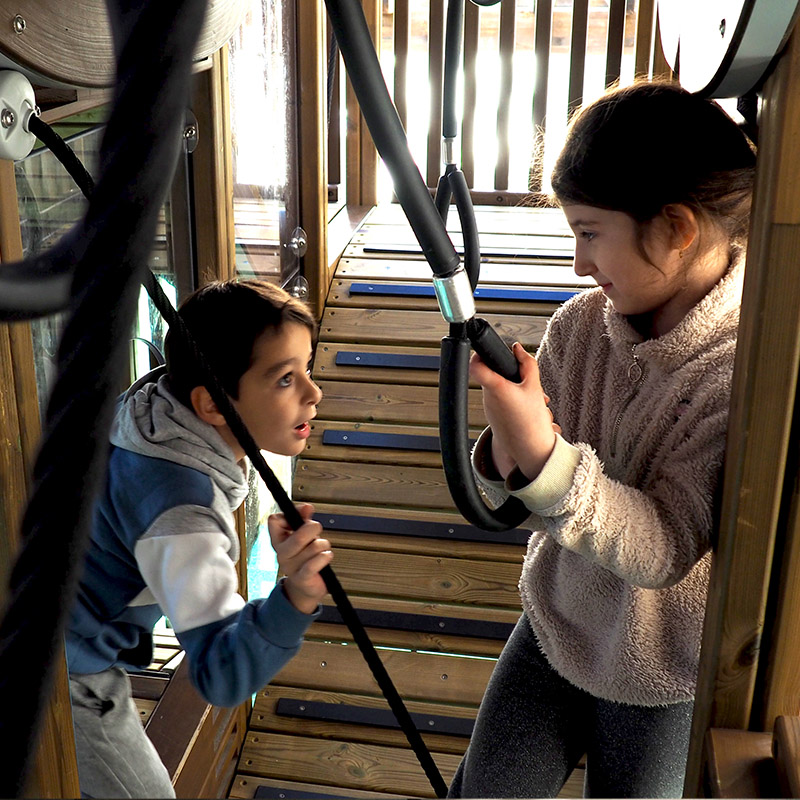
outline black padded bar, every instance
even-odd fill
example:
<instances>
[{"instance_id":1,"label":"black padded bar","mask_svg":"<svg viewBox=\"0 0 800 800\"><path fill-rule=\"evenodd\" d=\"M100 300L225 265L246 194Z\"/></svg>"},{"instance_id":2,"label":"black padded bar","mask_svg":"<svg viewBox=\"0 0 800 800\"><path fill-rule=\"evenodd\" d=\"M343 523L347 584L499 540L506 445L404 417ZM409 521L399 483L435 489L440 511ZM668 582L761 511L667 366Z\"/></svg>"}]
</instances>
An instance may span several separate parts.
<instances>
[{"instance_id":1,"label":"black padded bar","mask_svg":"<svg viewBox=\"0 0 800 800\"><path fill-rule=\"evenodd\" d=\"M374 353L351 351L339 351L335 358L335 364L340 365L393 368L421 369L425 370L438 371L440 366L440 355L418 355L391 353Z\"/></svg>"},{"instance_id":2,"label":"black padded bar","mask_svg":"<svg viewBox=\"0 0 800 800\"><path fill-rule=\"evenodd\" d=\"M276 705L276 715L297 717L332 722L362 725L385 728L400 728L391 710L343 704L280 698ZM438 715L412 713L411 717L418 731L467 737L471 736L474 724L474 720Z\"/></svg>"},{"instance_id":3,"label":"black padded bar","mask_svg":"<svg viewBox=\"0 0 800 800\"><path fill-rule=\"evenodd\" d=\"M322 441L323 445L331 445L393 449L440 452L439 436L362 432L364 431L348 431L326 430L323 434Z\"/></svg>"},{"instance_id":4,"label":"black padded bar","mask_svg":"<svg viewBox=\"0 0 800 800\"><path fill-rule=\"evenodd\" d=\"M482 620L454 618L441 616L359 609L357 613L364 626L375 628L399 630L422 633L435 633L474 638L489 639L506 642L514 627L514 624ZM343 624L343 619L335 606L324 605L316 621L320 622Z\"/></svg>"},{"instance_id":5,"label":"black padded bar","mask_svg":"<svg viewBox=\"0 0 800 800\"><path fill-rule=\"evenodd\" d=\"M455 524L386 518L360 516L319 512L315 517L326 528L333 530L346 530L358 532L391 534L439 539L525 545L530 535L530 530L517 528L506 531L491 532L466 524Z\"/></svg>"},{"instance_id":6,"label":"black padded bar","mask_svg":"<svg viewBox=\"0 0 800 800\"><path fill-rule=\"evenodd\" d=\"M474 292L474 296L479 299L487 299L550 302L563 302L569 299L581 290L575 289L520 289L485 287L477 287ZM417 297L435 297L435 291L432 285L383 284L367 283L352 283L349 289L350 295L398 296Z\"/></svg>"}]
</instances>

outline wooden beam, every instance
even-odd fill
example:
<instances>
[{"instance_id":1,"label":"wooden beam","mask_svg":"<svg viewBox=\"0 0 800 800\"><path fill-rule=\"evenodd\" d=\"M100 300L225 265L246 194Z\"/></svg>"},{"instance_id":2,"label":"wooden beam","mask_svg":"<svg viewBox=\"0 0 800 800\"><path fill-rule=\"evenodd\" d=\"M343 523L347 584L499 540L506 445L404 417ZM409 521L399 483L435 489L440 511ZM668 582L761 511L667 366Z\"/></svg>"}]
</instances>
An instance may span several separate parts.
<instances>
[{"instance_id":1,"label":"wooden beam","mask_svg":"<svg viewBox=\"0 0 800 800\"><path fill-rule=\"evenodd\" d=\"M770 581L774 579L773 562L800 360L800 287L796 275L796 255L800 237L800 191L795 178L800 162L796 146L796 132L800 123L800 38L795 34L764 88L756 184L730 414L719 537L711 577L685 792L686 796L699 796L702 741L710 727L742 729L767 721L751 719Z\"/></svg>"},{"instance_id":2,"label":"wooden beam","mask_svg":"<svg viewBox=\"0 0 800 800\"><path fill-rule=\"evenodd\" d=\"M192 157L192 163L195 200L197 260L198 264L198 284L202 285L212 280L223 280L235 277L233 197L233 181L228 74L228 53L227 46L214 53L212 68L197 75L192 100L192 109L198 122L198 143Z\"/></svg>"},{"instance_id":3,"label":"wooden beam","mask_svg":"<svg viewBox=\"0 0 800 800\"><path fill-rule=\"evenodd\" d=\"M0 448L0 561L0 576L4 595L10 569L19 545L19 524L28 494L30 477L41 431L30 325L26 323L0 324L0 384L4 389L0 394L0 438L7 446ZM59 654L49 701L40 724L38 750L26 789L26 796L41 798L78 797L79 793L68 682L65 659ZM1 160L0 169L0 262L13 262L23 258L14 167L13 161Z\"/></svg>"},{"instance_id":4,"label":"wooden beam","mask_svg":"<svg viewBox=\"0 0 800 800\"><path fill-rule=\"evenodd\" d=\"M321 315L330 280L327 252L327 201L326 108L326 65L323 55L325 51L325 16L321 1L296 0L297 47L296 51L298 98L298 159L300 224L307 234L308 248L304 258L304 275L309 284L309 302L317 317ZM348 166L348 199L351 179ZM348 162L353 153L348 148ZM350 106L348 100L348 119L350 114Z\"/></svg>"}]
</instances>

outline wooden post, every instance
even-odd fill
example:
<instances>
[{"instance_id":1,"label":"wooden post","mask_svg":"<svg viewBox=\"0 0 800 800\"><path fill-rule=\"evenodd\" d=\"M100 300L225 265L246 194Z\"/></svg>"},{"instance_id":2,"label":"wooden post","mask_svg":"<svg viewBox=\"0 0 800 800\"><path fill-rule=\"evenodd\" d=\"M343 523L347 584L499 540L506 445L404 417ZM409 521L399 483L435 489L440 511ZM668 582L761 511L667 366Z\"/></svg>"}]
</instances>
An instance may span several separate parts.
<instances>
[{"instance_id":1,"label":"wooden post","mask_svg":"<svg viewBox=\"0 0 800 800\"><path fill-rule=\"evenodd\" d=\"M202 285L216 279L223 280L235 277L234 223L233 210L233 180L228 72L228 51L226 45L212 55L212 68L197 75L192 100L192 109L198 122L198 143L193 155L193 172L198 270L198 284Z\"/></svg>"},{"instance_id":2,"label":"wooden post","mask_svg":"<svg viewBox=\"0 0 800 800\"><path fill-rule=\"evenodd\" d=\"M800 358L800 283L797 279L797 254L800 250L800 154L797 149L797 131L800 126L800 40L795 32L764 88L756 182L729 423L720 530L711 577L685 792L685 796L698 797L704 733L711 727L749 729L751 720L770 583L781 572L773 564ZM784 704L778 701L792 665L773 663L770 713ZM797 596L791 591L783 593L784 612L775 632L782 635L788 630L790 609ZM784 655L784 644L776 641L774 656Z\"/></svg>"},{"instance_id":3,"label":"wooden post","mask_svg":"<svg viewBox=\"0 0 800 800\"><path fill-rule=\"evenodd\" d=\"M327 179L326 105L325 13L321 0L296 0L297 40L298 141L297 148L299 163L299 204L300 224L307 234L308 248L304 257L304 275L309 284L309 302L318 320L321 316L330 282L327 253ZM350 165L351 151L348 143L347 189L349 202L351 187ZM348 98L348 141L350 124L351 106Z\"/></svg>"},{"instance_id":4,"label":"wooden post","mask_svg":"<svg viewBox=\"0 0 800 800\"><path fill-rule=\"evenodd\" d=\"M5 606L8 575L19 545L19 525L29 490L29 481L41 432L30 325L26 323L0 324L0 443L0 516L0 572L2 591L0 600ZM79 792L69 691L65 659L61 657L56 668L51 696L40 726L38 751L26 787L26 796L41 798L78 797ZM22 247L13 161L1 160L0 168L0 262L12 262L22 259Z\"/></svg>"},{"instance_id":5,"label":"wooden post","mask_svg":"<svg viewBox=\"0 0 800 800\"><path fill-rule=\"evenodd\" d=\"M351 84L348 77L347 84L347 121L346 160L347 204L351 206L374 206L377 202L377 179L378 155ZM362 0L365 18L376 48L376 52L380 53L381 9L380 0Z\"/></svg>"}]
</instances>

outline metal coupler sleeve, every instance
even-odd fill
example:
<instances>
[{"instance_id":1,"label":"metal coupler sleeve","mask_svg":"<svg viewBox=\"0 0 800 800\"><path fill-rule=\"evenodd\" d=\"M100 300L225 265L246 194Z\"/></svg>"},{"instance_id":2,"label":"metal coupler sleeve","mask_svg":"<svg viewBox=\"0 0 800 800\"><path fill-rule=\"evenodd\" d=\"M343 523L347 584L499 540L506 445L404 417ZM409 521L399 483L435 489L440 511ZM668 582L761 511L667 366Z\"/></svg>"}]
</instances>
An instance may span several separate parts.
<instances>
[{"instance_id":1,"label":"metal coupler sleeve","mask_svg":"<svg viewBox=\"0 0 800 800\"><path fill-rule=\"evenodd\" d=\"M468 274L462 265L445 277L433 275L433 284L440 310L445 320L449 323L458 323L465 322L475 316L476 311L473 294Z\"/></svg>"}]
</instances>

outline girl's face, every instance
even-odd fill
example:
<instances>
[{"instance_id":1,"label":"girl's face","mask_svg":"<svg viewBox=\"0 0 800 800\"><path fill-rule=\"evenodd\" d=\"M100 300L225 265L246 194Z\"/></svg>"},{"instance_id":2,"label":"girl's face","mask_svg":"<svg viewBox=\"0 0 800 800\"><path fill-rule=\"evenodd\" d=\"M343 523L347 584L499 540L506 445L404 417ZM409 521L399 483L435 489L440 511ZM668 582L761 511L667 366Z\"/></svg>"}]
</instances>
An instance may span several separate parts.
<instances>
[{"instance_id":1,"label":"girl's face","mask_svg":"<svg viewBox=\"0 0 800 800\"><path fill-rule=\"evenodd\" d=\"M602 289L617 312L637 319L631 321L646 335L657 337L671 330L685 315L718 281L727 266L715 267L713 276L703 260L689 260L687 247L696 238L696 226L693 235L688 235L687 221L695 225L693 213L683 206L675 207L682 219L663 212L646 225L641 248L637 240L637 225L631 216L622 212L575 204L562 207L576 240L574 268L577 275L592 277Z\"/></svg>"}]
</instances>

